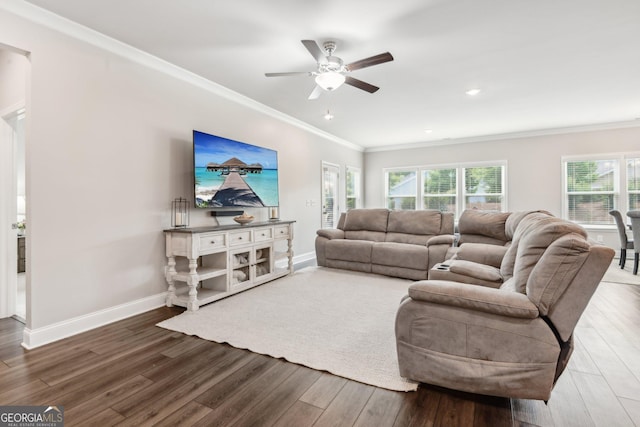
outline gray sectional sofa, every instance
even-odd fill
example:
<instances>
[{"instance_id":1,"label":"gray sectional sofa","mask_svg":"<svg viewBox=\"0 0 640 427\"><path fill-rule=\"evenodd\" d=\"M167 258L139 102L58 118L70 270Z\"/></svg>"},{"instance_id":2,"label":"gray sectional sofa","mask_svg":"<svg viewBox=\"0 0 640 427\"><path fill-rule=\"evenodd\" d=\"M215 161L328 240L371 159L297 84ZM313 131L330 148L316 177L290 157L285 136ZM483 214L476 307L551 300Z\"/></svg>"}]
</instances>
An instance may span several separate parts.
<instances>
[{"instance_id":1,"label":"gray sectional sofa","mask_svg":"<svg viewBox=\"0 0 640 427\"><path fill-rule=\"evenodd\" d=\"M318 229L315 243L317 264L322 266L368 272L416 280L427 279L429 271L435 264L444 261L449 249L454 242L454 219L452 213L442 213L436 210L408 211L393 211L386 209L354 209L342 214L336 229Z\"/></svg>"},{"instance_id":2,"label":"gray sectional sofa","mask_svg":"<svg viewBox=\"0 0 640 427\"><path fill-rule=\"evenodd\" d=\"M578 225L555 217L546 211L533 211L508 213L467 210L459 218L457 242L454 238L453 216L435 211L391 211L384 209L354 209L342 215L337 229L318 230L316 240L317 265L402 277L417 280L408 286L408 294L401 302L396 316L395 331L400 374L408 379L474 393L515 398L548 400L555 383L566 367L574 345L574 328L607 269L614 255L614 250L589 241L586 231Z\"/></svg>"},{"instance_id":3,"label":"gray sectional sofa","mask_svg":"<svg viewBox=\"0 0 640 427\"><path fill-rule=\"evenodd\" d=\"M461 246L451 250L453 257L433 268L428 279L413 283L398 310L395 327L400 374L409 379L474 393L515 398L548 400L556 381L565 368L573 349L574 328L615 255L612 249L589 242L584 228L542 212L527 212L507 214L489 214L472 212L459 220ZM469 233L466 226L475 223L475 232ZM495 224L483 221L494 218Z\"/></svg>"}]
</instances>

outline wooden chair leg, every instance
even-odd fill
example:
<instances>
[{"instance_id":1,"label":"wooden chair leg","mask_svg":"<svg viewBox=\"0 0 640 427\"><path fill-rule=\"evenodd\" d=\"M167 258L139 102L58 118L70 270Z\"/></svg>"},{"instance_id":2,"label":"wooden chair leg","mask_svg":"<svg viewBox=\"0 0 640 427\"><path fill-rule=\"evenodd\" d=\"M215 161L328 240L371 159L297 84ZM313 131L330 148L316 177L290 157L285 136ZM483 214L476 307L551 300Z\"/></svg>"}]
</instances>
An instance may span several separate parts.
<instances>
[{"instance_id":1,"label":"wooden chair leg","mask_svg":"<svg viewBox=\"0 0 640 427\"><path fill-rule=\"evenodd\" d=\"M638 266L640 259L640 253L636 252L635 251L634 262L634 267L633 274L636 275L637 275L638 270Z\"/></svg>"},{"instance_id":2,"label":"wooden chair leg","mask_svg":"<svg viewBox=\"0 0 640 427\"><path fill-rule=\"evenodd\" d=\"M621 269L625 269L624 268L626 261L626 249L621 249L620 261L620 265Z\"/></svg>"}]
</instances>

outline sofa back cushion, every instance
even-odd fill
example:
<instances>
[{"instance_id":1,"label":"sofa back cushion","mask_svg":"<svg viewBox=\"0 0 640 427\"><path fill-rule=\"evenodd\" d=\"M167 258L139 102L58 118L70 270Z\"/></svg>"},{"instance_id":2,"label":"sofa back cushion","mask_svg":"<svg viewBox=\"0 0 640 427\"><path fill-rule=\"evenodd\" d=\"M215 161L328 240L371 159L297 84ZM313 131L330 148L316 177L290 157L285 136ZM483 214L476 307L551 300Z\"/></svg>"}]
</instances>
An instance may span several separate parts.
<instances>
[{"instance_id":1,"label":"sofa back cushion","mask_svg":"<svg viewBox=\"0 0 640 427\"><path fill-rule=\"evenodd\" d=\"M573 233L586 239L587 235L585 230L576 224L550 216L544 213L531 213L523 218L516 229L512 243L505 254L500 270L505 281L502 288L516 291L525 294L527 293L527 284L531 272L552 243L563 236Z\"/></svg>"},{"instance_id":2,"label":"sofa back cushion","mask_svg":"<svg viewBox=\"0 0 640 427\"><path fill-rule=\"evenodd\" d=\"M534 211L520 211L511 213L507 219L505 223L505 235L508 241L514 240L513 237L518 225L523 218L532 213L543 213L549 216L553 216L550 212L543 210L536 210Z\"/></svg>"},{"instance_id":3,"label":"sofa back cushion","mask_svg":"<svg viewBox=\"0 0 640 427\"><path fill-rule=\"evenodd\" d=\"M389 209L351 209L346 213L344 223L345 238L353 240L385 241L389 213Z\"/></svg>"},{"instance_id":4,"label":"sofa back cushion","mask_svg":"<svg viewBox=\"0 0 640 427\"><path fill-rule=\"evenodd\" d=\"M390 211L386 238L386 242L407 243L421 245L425 245L428 240L435 235L446 234L453 234L453 213L442 213L437 210L409 210L405 211Z\"/></svg>"},{"instance_id":5,"label":"sofa back cushion","mask_svg":"<svg viewBox=\"0 0 640 427\"><path fill-rule=\"evenodd\" d=\"M510 214L509 212L493 212L471 209L467 209L462 214L458 223L458 230L460 234L459 244L470 243L480 243L504 245L509 241L505 233L505 224Z\"/></svg>"},{"instance_id":6,"label":"sofa back cushion","mask_svg":"<svg viewBox=\"0 0 640 427\"><path fill-rule=\"evenodd\" d=\"M565 291L583 265L589 254L590 245L583 237L574 233L570 233L557 239L548 247L532 270L526 285L526 293L529 298L537 307L542 316L547 316L551 307Z\"/></svg>"}]
</instances>

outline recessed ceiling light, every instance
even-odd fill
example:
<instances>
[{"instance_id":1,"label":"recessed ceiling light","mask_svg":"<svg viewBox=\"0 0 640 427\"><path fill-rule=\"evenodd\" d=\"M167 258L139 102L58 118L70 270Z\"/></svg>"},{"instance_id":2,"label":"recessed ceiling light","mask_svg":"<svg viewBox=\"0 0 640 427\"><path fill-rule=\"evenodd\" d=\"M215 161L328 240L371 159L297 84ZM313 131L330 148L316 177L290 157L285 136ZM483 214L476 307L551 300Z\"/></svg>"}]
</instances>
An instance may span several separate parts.
<instances>
[{"instance_id":1,"label":"recessed ceiling light","mask_svg":"<svg viewBox=\"0 0 640 427\"><path fill-rule=\"evenodd\" d=\"M428 134L432 133L434 131L431 129L425 129L425 130L424 132Z\"/></svg>"},{"instance_id":2,"label":"recessed ceiling light","mask_svg":"<svg viewBox=\"0 0 640 427\"><path fill-rule=\"evenodd\" d=\"M471 89L466 91L465 93L470 96L474 96L478 95L481 91L482 90L475 88L477 89Z\"/></svg>"}]
</instances>

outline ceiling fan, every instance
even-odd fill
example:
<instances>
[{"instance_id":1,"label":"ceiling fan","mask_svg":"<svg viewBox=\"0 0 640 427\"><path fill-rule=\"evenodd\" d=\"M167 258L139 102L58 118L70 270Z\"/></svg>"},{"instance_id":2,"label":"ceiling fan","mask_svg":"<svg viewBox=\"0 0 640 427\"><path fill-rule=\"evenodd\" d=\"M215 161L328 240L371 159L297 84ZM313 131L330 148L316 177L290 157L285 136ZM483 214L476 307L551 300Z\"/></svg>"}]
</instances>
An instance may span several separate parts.
<instances>
[{"instance_id":1,"label":"ceiling fan","mask_svg":"<svg viewBox=\"0 0 640 427\"><path fill-rule=\"evenodd\" d=\"M303 75L315 77L316 86L310 95L308 99L317 99L323 91L332 91L336 89L344 83L373 94L380 88L363 81L352 77L348 75L352 71L391 61L395 58L388 52L363 59L345 65L342 59L333 55L336 49L336 42L332 41L328 41L324 42L321 49L317 42L313 40L301 40L303 44L317 62L317 70L305 72L264 73L266 77L297 76Z\"/></svg>"}]
</instances>

